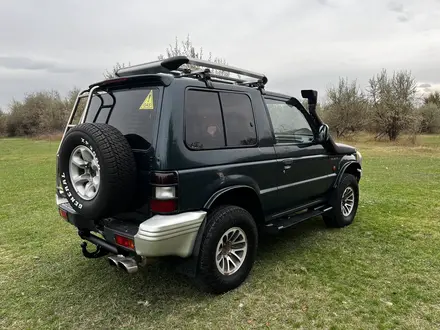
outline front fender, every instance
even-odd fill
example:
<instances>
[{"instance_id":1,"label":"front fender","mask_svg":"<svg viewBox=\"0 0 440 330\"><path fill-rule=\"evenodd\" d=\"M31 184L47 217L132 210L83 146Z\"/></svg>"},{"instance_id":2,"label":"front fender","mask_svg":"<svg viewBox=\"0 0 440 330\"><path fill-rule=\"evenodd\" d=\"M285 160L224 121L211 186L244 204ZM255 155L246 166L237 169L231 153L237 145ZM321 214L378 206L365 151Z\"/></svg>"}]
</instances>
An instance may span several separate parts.
<instances>
[{"instance_id":1,"label":"front fender","mask_svg":"<svg viewBox=\"0 0 440 330\"><path fill-rule=\"evenodd\" d=\"M359 172L359 176L360 176L362 168L360 163L357 161L356 156L352 155L345 155L341 160L338 167L339 167L338 175L337 176L335 182L333 186L335 188L339 185L342 179L343 174L347 172L347 169L353 167Z\"/></svg>"}]
</instances>

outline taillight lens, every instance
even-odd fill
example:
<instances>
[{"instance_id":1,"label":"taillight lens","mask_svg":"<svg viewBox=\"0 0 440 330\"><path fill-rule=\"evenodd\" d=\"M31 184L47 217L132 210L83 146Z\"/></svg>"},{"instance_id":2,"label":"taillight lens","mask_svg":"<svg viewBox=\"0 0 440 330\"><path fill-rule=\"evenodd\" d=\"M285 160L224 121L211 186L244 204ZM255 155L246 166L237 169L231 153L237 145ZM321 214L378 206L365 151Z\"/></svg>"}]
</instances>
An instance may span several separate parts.
<instances>
[{"instance_id":1,"label":"taillight lens","mask_svg":"<svg viewBox=\"0 0 440 330\"><path fill-rule=\"evenodd\" d=\"M60 208L59 209L59 213L61 217L67 220L68 219L68 215L66 211Z\"/></svg>"},{"instance_id":2,"label":"taillight lens","mask_svg":"<svg viewBox=\"0 0 440 330\"><path fill-rule=\"evenodd\" d=\"M134 247L134 242L132 239L116 234L115 235L115 243L119 245L127 248L132 249L134 250L135 246Z\"/></svg>"},{"instance_id":3,"label":"taillight lens","mask_svg":"<svg viewBox=\"0 0 440 330\"><path fill-rule=\"evenodd\" d=\"M150 181L152 188L152 198L150 202L150 207L152 212L157 213L171 213L177 211L178 207L178 195L177 197L178 178L177 173L173 172L153 172L151 176Z\"/></svg>"},{"instance_id":4,"label":"taillight lens","mask_svg":"<svg viewBox=\"0 0 440 330\"><path fill-rule=\"evenodd\" d=\"M150 207L152 212L157 213L168 213L175 212L177 209L177 201L175 200L156 200L152 199L150 203Z\"/></svg>"}]
</instances>

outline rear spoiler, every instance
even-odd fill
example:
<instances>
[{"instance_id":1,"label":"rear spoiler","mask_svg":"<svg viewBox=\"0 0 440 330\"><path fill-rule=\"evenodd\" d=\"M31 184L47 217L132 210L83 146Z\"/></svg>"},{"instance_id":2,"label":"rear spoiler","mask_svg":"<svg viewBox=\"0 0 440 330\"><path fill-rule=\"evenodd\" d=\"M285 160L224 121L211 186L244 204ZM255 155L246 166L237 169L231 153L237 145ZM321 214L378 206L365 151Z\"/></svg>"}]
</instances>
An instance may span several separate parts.
<instances>
[{"instance_id":1,"label":"rear spoiler","mask_svg":"<svg viewBox=\"0 0 440 330\"><path fill-rule=\"evenodd\" d=\"M88 87L92 88L96 86L103 87L108 87L112 86L112 87L123 84L134 83L142 82L142 81L154 83L165 86L169 86L173 81L174 77L170 75L158 74L148 74L144 75L135 75L127 77L117 77L101 81L93 84Z\"/></svg>"}]
</instances>

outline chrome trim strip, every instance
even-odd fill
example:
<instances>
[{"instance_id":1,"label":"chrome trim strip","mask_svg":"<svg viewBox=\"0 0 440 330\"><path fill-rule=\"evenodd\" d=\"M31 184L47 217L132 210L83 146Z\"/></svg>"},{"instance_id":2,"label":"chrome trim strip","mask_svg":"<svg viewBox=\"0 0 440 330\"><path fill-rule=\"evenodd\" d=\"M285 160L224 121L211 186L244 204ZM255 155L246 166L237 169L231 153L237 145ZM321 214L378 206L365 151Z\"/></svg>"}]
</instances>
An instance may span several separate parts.
<instances>
[{"instance_id":1,"label":"chrome trim strip","mask_svg":"<svg viewBox=\"0 0 440 330\"><path fill-rule=\"evenodd\" d=\"M263 194L274 191L278 189L283 189L293 187L299 185L316 181L333 177L336 177L337 173L333 173L331 174L319 177L309 179L280 186L266 189L260 190L260 194Z\"/></svg>"},{"instance_id":2,"label":"chrome trim strip","mask_svg":"<svg viewBox=\"0 0 440 330\"><path fill-rule=\"evenodd\" d=\"M276 191L277 189L278 191L278 187L271 187L273 188L269 188L261 190L260 191L261 196L263 194L264 194Z\"/></svg>"},{"instance_id":3,"label":"chrome trim strip","mask_svg":"<svg viewBox=\"0 0 440 330\"><path fill-rule=\"evenodd\" d=\"M179 170L178 171L179 174L183 174L197 172L207 170L205 171L212 170L218 168L222 169L233 168L239 166L244 166L253 165L264 164L275 163L279 160L275 158L276 159L266 160L256 161L237 163L220 165L216 165L200 167L187 169Z\"/></svg>"},{"instance_id":4,"label":"chrome trim strip","mask_svg":"<svg viewBox=\"0 0 440 330\"><path fill-rule=\"evenodd\" d=\"M282 161L286 159L293 159L294 161L297 160L313 159L318 158L326 158L330 156L323 154L319 154L317 155L309 155L307 156L295 157L281 158L278 160Z\"/></svg>"}]
</instances>

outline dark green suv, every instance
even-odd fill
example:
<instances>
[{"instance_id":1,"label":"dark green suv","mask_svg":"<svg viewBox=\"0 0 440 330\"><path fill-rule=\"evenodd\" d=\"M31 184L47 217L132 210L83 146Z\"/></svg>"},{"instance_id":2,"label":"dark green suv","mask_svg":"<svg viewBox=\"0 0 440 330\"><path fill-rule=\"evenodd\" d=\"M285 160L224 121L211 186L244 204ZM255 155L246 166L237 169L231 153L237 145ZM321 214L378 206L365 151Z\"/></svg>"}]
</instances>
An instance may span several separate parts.
<instances>
[{"instance_id":1,"label":"dark green suv","mask_svg":"<svg viewBox=\"0 0 440 330\"><path fill-rule=\"evenodd\" d=\"M82 243L82 253L90 259L110 254L109 263L130 273L136 271L152 257L176 257L177 268L195 279L196 283L209 292L220 293L237 287L246 279L254 263L259 236L267 232L275 232L321 214L326 224L335 227L344 227L352 222L358 207L362 157L353 147L334 143L328 132L328 126L322 123L315 110L317 91L304 90L301 95L309 101L307 111L296 98L264 90L267 79L264 75L236 68L180 56L121 69L115 78L94 84L79 94L57 154L57 203L60 215L77 228L80 237L97 247L89 252L86 241ZM86 101L82 111L78 110L82 101Z\"/></svg>"}]
</instances>

